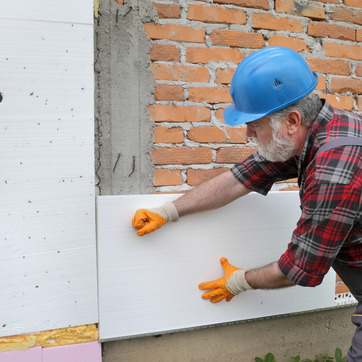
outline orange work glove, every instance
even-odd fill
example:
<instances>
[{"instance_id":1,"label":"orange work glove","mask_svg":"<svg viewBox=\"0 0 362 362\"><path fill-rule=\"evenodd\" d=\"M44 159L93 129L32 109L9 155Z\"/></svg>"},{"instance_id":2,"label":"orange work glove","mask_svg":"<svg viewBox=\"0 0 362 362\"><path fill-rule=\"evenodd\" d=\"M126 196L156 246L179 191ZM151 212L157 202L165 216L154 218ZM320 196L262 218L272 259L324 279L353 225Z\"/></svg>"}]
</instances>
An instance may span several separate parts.
<instances>
[{"instance_id":1,"label":"orange work glove","mask_svg":"<svg viewBox=\"0 0 362 362\"><path fill-rule=\"evenodd\" d=\"M236 295L240 293L249 289L253 289L248 283L245 278L245 271L230 264L226 258L222 257L220 261L223 267L225 274L223 277L218 279L214 281L201 283L199 286L199 289L204 290L210 290L202 295L202 299L209 299L213 303L219 302L224 299L228 302Z\"/></svg>"},{"instance_id":2,"label":"orange work glove","mask_svg":"<svg viewBox=\"0 0 362 362\"><path fill-rule=\"evenodd\" d=\"M176 208L172 202L165 204L161 207L148 210L146 209L141 209L137 210L132 220L132 226L136 229L138 229L137 234L140 236L150 233L163 226L166 222L171 221L177 221L179 217L178 213Z\"/></svg>"}]
</instances>

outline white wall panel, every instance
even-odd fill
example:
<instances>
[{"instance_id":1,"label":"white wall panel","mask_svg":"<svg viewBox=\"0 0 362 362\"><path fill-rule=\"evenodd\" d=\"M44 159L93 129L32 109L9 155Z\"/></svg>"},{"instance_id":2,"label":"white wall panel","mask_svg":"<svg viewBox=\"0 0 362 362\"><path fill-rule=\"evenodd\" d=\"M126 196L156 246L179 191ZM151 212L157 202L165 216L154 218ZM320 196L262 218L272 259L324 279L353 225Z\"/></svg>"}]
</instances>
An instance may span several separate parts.
<instances>
[{"instance_id":1,"label":"white wall panel","mask_svg":"<svg viewBox=\"0 0 362 362\"><path fill-rule=\"evenodd\" d=\"M92 1L27 1L7 2L0 0L0 32L7 35L0 38L0 92L3 97L0 107L0 238L2 249L0 256L0 272L2 283L0 294L0 335L5 336L97 322L97 292L95 226L93 120L94 106Z\"/></svg>"},{"instance_id":2,"label":"white wall panel","mask_svg":"<svg viewBox=\"0 0 362 362\"><path fill-rule=\"evenodd\" d=\"M51 1L47 0L32 0L34 1L22 0L12 1L0 0L0 6L1 10L0 15L0 19L18 19L35 20L61 22L71 22L89 24L93 24L93 1L87 0L55 0Z\"/></svg>"},{"instance_id":3,"label":"white wall panel","mask_svg":"<svg viewBox=\"0 0 362 362\"><path fill-rule=\"evenodd\" d=\"M272 192L266 197L253 193L232 203L221 209L184 217L176 223L167 224L162 228L151 234L139 237L130 225L135 209L156 207L181 195L103 196L97 198L97 217L100 323L100 340L115 339L209 325L312 310L334 306L335 273L330 271L321 285L315 288L296 287L271 291L249 291L238 296L229 303L223 302L215 304L200 299L202 292L198 288L199 283L216 279L224 275L219 259L224 256L234 265L246 269L263 265L279 259L285 250L300 214L298 192Z\"/></svg>"}]
</instances>

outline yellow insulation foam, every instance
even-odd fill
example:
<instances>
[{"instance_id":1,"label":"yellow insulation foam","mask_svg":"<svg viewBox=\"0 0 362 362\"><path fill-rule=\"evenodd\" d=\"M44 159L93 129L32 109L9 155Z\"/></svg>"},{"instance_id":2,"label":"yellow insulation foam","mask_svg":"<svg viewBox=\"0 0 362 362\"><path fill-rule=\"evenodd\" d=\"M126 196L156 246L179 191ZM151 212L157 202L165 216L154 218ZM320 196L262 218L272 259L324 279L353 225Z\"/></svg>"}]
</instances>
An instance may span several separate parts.
<instances>
[{"instance_id":1,"label":"yellow insulation foam","mask_svg":"<svg viewBox=\"0 0 362 362\"><path fill-rule=\"evenodd\" d=\"M21 350L25 350L33 347L37 345L37 340L36 335L20 335L18 336L4 337L0 338L0 352L11 351Z\"/></svg>"},{"instance_id":2,"label":"yellow insulation foam","mask_svg":"<svg viewBox=\"0 0 362 362\"><path fill-rule=\"evenodd\" d=\"M22 335L7 337L0 337L0 352L21 350L25 350L40 344L41 347L50 347L90 342L98 340L98 333L96 324L88 325L45 331L36 334Z\"/></svg>"}]
</instances>

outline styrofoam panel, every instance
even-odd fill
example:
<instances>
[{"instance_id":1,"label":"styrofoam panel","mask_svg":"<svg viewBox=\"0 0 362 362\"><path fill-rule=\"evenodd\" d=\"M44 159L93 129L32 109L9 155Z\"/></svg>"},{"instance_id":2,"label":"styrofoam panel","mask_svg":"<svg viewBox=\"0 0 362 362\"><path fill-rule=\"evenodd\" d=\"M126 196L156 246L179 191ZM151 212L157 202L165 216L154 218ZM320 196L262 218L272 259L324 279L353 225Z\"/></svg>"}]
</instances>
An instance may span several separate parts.
<instances>
[{"instance_id":1,"label":"styrofoam panel","mask_svg":"<svg viewBox=\"0 0 362 362\"><path fill-rule=\"evenodd\" d=\"M9 15L14 4L3 2L0 18L0 31L8 36L0 38L0 44L3 55L0 59L0 91L3 97L0 107L0 192L1 196L0 215L0 238L3 250L0 256L0 271L4 287L0 290L0 336L5 336L98 322L97 293L95 222L93 119L94 108L93 63L93 26L84 24L84 14L78 18L78 24L69 24L54 16L67 13L70 17L67 21L76 21L77 14L92 12L92 3L81 1L74 4L67 1L51 3L37 1L27 4L22 1L16 5L20 19L32 19L32 14L38 12L44 21L16 20Z\"/></svg>"},{"instance_id":2,"label":"styrofoam panel","mask_svg":"<svg viewBox=\"0 0 362 362\"><path fill-rule=\"evenodd\" d=\"M9 119L21 122L19 126L24 126L28 121L38 126L36 130L42 134L42 130L45 125L44 120L48 120L48 127L53 127L52 137L59 135L58 127L62 130L74 127L74 120L86 123L93 119L94 108L92 99L93 95L93 27L84 25L10 20L0 20L0 31L13 36L0 38L0 44L3 50L3 55L0 59L1 91L4 99L1 104L2 115ZM93 128L84 128L86 134L93 132ZM6 125L10 131L14 130L11 125ZM82 133L76 135L81 138ZM17 134L13 132L12 137Z\"/></svg>"},{"instance_id":3,"label":"styrofoam panel","mask_svg":"<svg viewBox=\"0 0 362 362\"><path fill-rule=\"evenodd\" d=\"M56 0L52 1L44 0L36 0L32 1L22 0L12 1L0 0L0 6L1 10L0 15L0 19L16 19L35 20L61 22L68 22L92 24L93 20L93 3L88 0L79 0L75 1L69 0Z\"/></svg>"},{"instance_id":4,"label":"styrofoam panel","mask_svg":"<svg viewBox=\"0 0 362 362\"><path fill-rule=\"evenodd\" d=\"M279 259L285 250L300 214L298 192L272 192L266 197L252 193L220 209L183 217L176 223L167 224L156 232L142 237L137 236L131 225L131 220L136 209L156 207L181 195L155 195L101 196L97 198L97 220L100 339L105 340L152 334L264 317L307 311L334 306L335 273L330 271L321 285L315 288L294 287L278 290L260 290L244 292L229 303L223 302L215 304L200 299L203 292L198 289L198 283L216 279L224 275L219 259L224 256L235 266L247 269L264 265Z\"/></svg>"}]
</instances>

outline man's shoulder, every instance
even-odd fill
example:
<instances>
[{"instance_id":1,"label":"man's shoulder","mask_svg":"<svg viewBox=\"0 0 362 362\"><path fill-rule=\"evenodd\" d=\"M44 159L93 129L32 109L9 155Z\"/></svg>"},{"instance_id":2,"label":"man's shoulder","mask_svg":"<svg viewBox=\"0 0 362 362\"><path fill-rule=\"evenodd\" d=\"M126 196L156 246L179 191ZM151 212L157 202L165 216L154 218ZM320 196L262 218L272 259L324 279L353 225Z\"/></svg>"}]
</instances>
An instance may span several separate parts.
<instances>
[{"instance_id":1,"label":"man's shoulder","mask_svg":"<svg viewBox=\"0 0 362 362\"><path fill-rule=\"evenodd\" d=\"M342 145L322 152L315 157L315 165L314 169L315 173L315 179L320 182L324 183L326 182L330 183L347 184L354 181L356 177L360 177L362 166L362 145Z\"/></svg>"}]
</instances>

